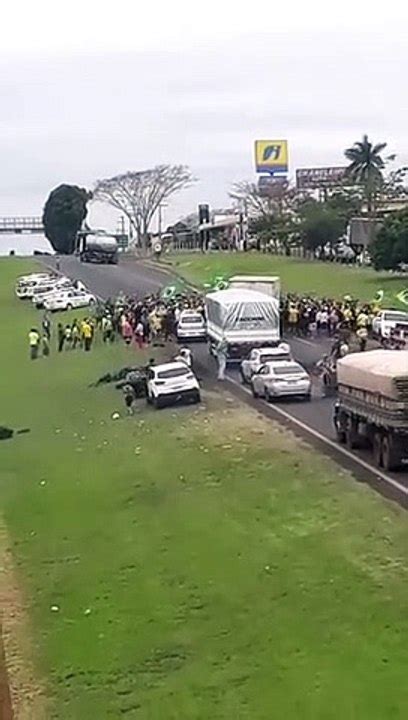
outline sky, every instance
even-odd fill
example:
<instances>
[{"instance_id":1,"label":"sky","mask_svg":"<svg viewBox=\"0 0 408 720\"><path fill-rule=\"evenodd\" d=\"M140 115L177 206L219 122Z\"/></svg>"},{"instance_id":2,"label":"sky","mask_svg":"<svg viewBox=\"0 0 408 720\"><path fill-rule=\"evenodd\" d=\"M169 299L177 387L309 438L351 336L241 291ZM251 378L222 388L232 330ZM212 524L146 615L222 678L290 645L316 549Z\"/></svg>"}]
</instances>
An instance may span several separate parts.
<instances>
[{"instance_id":1,"label":"sky","mask_svg":"<svg viewBox=\"0 0 408 720\"><path fill-rule=\"evenodd\" d=\"M199 5L181 0L146 2L119 0L103 9L101 2L72 0L67 4L38 0L34 3L20 0L2 9L2 40L0 51L0 215L40 215L49 190L64 181L92 188L96 179L165 162L188 164L198 182L171 201L165 211L165 224L195 210L198 202L209 202L212 207L229 206L228 192L233 181L255 179L253 144L256 138L287 138L289 146L291 176L297 168L344 163L343 150L366 133L375 141L387 141L390 153L397 153L397 164L408 164L408 102L404 84L408 69L408 53L405 39L408 9L404 3L391 0L378 11L371 2L344 0L335 7L326 1L273 3L261 0L228 2L211 0ZM97 204L91 209L91 223L113 229L117 221L113 213Z\"/></svg>"}]
</instances>

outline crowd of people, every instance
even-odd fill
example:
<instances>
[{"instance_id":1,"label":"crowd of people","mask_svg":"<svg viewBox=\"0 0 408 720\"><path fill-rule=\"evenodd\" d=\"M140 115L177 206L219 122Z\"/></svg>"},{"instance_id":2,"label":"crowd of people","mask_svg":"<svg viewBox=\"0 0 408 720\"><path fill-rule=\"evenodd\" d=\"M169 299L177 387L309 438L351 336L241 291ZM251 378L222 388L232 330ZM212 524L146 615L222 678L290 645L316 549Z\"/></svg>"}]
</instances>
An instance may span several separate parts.
<instances>
[{"instance_id":1,"label":"crowd of people","mask_svg":"<svg viewBox=\"0 0 408 720\"><path fill-rule=\"evenodd\" d=\"M98 334L104 344L121 340L127 345L135 344L139 350L150 345L161 346L174 339L178 320L182 311L189 308L204 313L204 305L202 297L197 293L191 294L180 294L173 298L164 299L159 295L151 295L141 299L120 294L117 298L98 303L91 316L64 324L59 322L57 326L56 345L58 352L81 349L87 352L91 350L95 338ZM51 332L51 323L49 315L45 312L42 319L41 329L31 328L29 335L30 357L34 360L41 355L46 356L50 355Z\"/></svg>"},{"instance_id":2,"label":"crowd of people","mask_svg":"<svg viewBox=\"0 0 408 720\"><path fill-rule=\"evenodd\" d=\"M281 309L283 331L290 335L302 337L318 338L322 336L335 337L346 339L355 333L361 352L366 349L373 319L380 309L376 304L361 303L347 296L341 301L326 299L318 299L306 296L301 297L291 294L284 298Z\"/></svg>"}]
</instances>

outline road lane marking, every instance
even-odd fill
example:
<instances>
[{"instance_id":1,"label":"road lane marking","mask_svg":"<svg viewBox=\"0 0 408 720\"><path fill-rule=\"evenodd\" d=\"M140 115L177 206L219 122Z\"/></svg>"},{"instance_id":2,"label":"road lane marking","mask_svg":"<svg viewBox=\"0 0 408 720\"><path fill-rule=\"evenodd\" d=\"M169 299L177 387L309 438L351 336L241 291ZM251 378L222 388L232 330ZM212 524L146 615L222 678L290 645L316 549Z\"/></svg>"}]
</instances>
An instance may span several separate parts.
<instances>
[{"instance_id":1,"label":"road lane marking","mask_svg":"<svg viewBox=\"0 0 408 720\"><path fill-rule=\"evenodd\" d=\"M261 402L278 414L279 414L302 429L303 431L312 435L320 441L331 447L362 467L371 473L396 489L403 494L408 497L408 488L403 485L364 460L354 454L339 444L317 431L286 411L274 405L270 405L264 400ZM227 375L226 377L227 381L235 385L252 397L254 397L249 389L233 378Z\"/></svg>"}]
</instances>

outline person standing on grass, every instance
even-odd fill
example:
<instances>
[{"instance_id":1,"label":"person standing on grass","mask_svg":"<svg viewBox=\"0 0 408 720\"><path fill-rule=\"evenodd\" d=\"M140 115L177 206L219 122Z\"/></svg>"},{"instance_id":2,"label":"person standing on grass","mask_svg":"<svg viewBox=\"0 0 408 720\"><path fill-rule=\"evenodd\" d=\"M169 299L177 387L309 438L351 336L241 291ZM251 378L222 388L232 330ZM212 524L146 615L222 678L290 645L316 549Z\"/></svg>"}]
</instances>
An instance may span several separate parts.
<instances>
[{"instance_id":1,"label":"person standing on grass","mask_svg":"<svg viewBox=\"0 0 408 720\"><path fill-rule=\"evenodd\" d=\"M42 321L42 326L43 334L47 336L48 340L50 340L51 336L51 325L47 310L46 312L45 310Z\"/></svg>"},{"instance_id":2,"label":"person standing on grass","mask_svg":"<svg viewBox=\"0 0 408 720\"><path fill-rule=\"evenodd\" d=\"M88 320L84 320L82 327L82 332L84 343L84 349L87 353L91 350L93 334L93 330L92 326Z\"/></svg>"},{"instance_id":3,"label":"person standing on grass","mask_svg":"<svg viewBox=\"0 0 408 720\"><path fill-rule=\"evenodd\" d=\"M64 331L65 341L66 347L71 348L72 336L72 330L71 325L67 324Z\"/></svg>"},{"instance_id":4,"label":"person standing on grass","mask_svg":"<svg viewBox=\"0 0 408 720\"><path fill-rule=\"evenodd\" d=\"M106 315L102 318L101 325L103 342L105 343L113 341L113 325L112 320L110 315Z\"/></svg>"},{"instance_id":5,"label":"person standing on grass","mask_svg":"<svg viewBox=\"0 0 408 720\"><path fill-rule=\"evenodd\" d=\"M144 341L145 329L142 321L140 320L139 320L136 326L135 331L135 338L137 346L139 349L143 349L144 345Z\"/></svg>"},{"instance_id":6,"label":"person standing on grass","mask_svg":"<svg viewBox=\"0 0 408 720\"><path fill-rule=\"evenodd\" d=\"M49 338L47 334L43 333L42 338L42 353L43 357L48 357L50 354L50 345Z\"/></svg>"},{"instance_id":7,"label":"person standing on grass","mask_svg":"<svg viewBox=\"0 0 408 720\"><path fill-rule=\"evenodd\" d=\"M31 328L29 333L29 337L30 357L32 361L38 358L39 349L40 341L40 334L36 328Z\"/></svg>"},{"instance_id":8,"label":"person standing on grass","mask_svg":"<svg viewBox=\"0 0 408 720\"><path fill-rule=\"evenodd\" d=\"M72 348L75 350L80 340L80 331L78 322L75 318L74 320L71 327L72 337Z\"/></svg>"},{"instance_id":9,"label":"person standing on grass","mask_svg":"<svg viewBox=\"0 0 408 720\"><path fill-rule=\"evenodd\" d=\"M57 331L58 341L58 352L62 352L64 346L65 338L65 334L64 329L62 323L58 323Z\"/></svg>"},{"instance_id":10,"label":"person standing on grass","mask_svg":"<svg viewBox=\"0 0 408 720\"><path fill-rule=\"evenodd\" d=\"M133 337L133 330L132 326L127 317L125 317L122 322L121 325L122 336L126 345L130 345L132 341Z\"/></svg>"}]
</instances>

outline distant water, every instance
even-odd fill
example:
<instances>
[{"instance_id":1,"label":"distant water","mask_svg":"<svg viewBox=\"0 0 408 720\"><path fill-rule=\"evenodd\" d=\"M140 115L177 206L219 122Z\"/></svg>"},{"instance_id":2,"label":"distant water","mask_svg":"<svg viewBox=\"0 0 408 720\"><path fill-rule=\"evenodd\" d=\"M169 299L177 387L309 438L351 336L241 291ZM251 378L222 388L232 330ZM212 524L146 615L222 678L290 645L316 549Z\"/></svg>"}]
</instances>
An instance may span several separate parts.
<instances>
[{"instance_id":1,"label":"distant water","mask_svg":"<svg viewBox=\"0 0 408 720\"><path fill-rule=\"evenodd\" d=\"M53 253L52 247L43 234L35 234L25 233L27 234L0 233L0 256L10 255L10 251L14 251L14 254L18 256L28 256L33 255L34 251L46 252Z\"/></svg>"}]
</instances>

